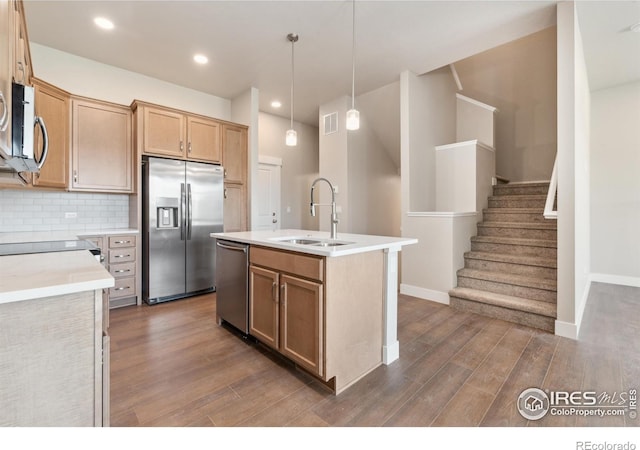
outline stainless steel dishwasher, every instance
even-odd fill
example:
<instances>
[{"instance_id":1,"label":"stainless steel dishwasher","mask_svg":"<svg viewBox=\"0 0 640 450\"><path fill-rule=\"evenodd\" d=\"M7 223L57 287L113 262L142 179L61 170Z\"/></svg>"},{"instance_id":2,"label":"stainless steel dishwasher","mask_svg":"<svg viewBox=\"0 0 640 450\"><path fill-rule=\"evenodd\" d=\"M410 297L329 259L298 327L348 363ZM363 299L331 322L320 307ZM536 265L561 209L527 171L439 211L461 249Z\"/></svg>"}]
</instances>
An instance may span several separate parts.
<instances>
[{"instance_id":1,"label":"stainless steel dishwasher","mask_svg":"<svg viewBox=\"0 0 640 450\"><path fill-rule=\"evenodd\" d=\"M225 240L216 240L216 313L219 325L225 321L239 330L246 335L249 333L248 282L248 259L249 245Z\"/></svg>"}]
</instances>

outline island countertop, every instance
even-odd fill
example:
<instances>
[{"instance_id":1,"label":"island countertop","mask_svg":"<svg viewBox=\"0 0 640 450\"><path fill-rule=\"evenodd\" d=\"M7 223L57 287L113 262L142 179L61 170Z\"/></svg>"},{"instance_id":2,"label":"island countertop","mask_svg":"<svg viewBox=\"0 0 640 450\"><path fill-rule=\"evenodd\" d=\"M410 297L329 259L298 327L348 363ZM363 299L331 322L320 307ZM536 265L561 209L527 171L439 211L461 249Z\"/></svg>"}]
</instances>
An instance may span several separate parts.
<instances>
[{"instance_id":1,"label":"island countertop","mask_svg":"<svg viewBox=\"0 0 640 450\"><path fill-rule=\"evenodd\" d=\"M418 243L417 239L411 238L339 233L337 239L331 240L328 232L293 229L267 230L225 233L210 233L212 238L220 239L249 244L328 257L336 257L378 250L399 251L402 246ZM324 243L339 244L330 246L304 244L287 242L293 239L319 240Z\"/></svg>"}]
</instances>

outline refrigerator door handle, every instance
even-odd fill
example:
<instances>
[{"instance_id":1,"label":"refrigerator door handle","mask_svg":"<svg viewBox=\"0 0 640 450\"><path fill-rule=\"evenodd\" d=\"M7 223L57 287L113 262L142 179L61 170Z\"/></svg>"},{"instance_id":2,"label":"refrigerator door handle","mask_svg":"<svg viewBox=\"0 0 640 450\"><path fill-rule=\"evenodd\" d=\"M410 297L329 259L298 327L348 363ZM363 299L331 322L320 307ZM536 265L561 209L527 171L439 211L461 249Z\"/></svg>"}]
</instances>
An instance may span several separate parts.
<instances>
[{"instance_id":1,"label":"refrigerator door handle","mask_svg":"<svg viewBox=\"0 0 640 450\"><path fill-rule=\"evenodd\" d=\"M180 239L185 241L186 237L186 208L187 206L185 188L185 184L181 183L180 187L181 191L181 203L180 226L180 230L181 235Z\"/></svg>"},{"instance_id":2,"label":"refrigerator door handle","mask_svg":"<svg viewBox=\"0 0 640 450\"><path fill-rule=\"evenodd\" d=\"M186 239L191 241L192 229L192 200L191 183L188 183L187 186L187 235Z\"/></svg>"}]
</instances>

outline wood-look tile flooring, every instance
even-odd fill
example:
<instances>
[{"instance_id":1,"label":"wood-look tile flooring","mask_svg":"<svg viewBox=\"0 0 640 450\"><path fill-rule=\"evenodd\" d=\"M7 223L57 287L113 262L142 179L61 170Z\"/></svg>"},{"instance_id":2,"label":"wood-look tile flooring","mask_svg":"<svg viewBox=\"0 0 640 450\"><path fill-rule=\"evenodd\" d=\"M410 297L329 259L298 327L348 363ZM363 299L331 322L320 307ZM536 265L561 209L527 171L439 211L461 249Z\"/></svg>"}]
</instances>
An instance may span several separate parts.
<instances>
[{"instance_id":1,"label":"wood-look tile flooring","mask_svg":"<svg viewBox=\"0 0 640 450\"><path fill-rule=\"evenodd\" d=\"M400 359L389 365L379 367L342 394L335 396L312 378L258 344L246 342L228 329L215 325L215 294L151 306L129 307L111 311L111 426L411 426L639 426L640 420L628 417L607 417L547 416L538 421L527 421L518 414L515 404L519 393L530 386L553 390L589 390L612 393L640 387L640 289L593 283L584 317L580 340L574 341L525 327L456 310L446 306L402 295L399 299L399 321Z\"/></svg>"}]
</instances>

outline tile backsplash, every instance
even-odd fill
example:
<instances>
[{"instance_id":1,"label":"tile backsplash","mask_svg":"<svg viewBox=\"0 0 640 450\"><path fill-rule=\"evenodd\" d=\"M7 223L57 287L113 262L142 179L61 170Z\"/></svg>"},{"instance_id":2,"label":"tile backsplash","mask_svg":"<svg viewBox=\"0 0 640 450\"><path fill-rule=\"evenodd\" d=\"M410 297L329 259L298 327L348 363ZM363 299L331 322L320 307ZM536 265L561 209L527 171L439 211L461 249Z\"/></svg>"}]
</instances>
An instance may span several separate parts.
<instances>
[{"instance_id":1,"label":"tile backsplash","mask_svg":"<svg viewBox=\"0 0 640 450\"><path fill-rule=\"evenodd\" d=\"M122 194L106 194L59 192L24 190L0 189L0 232L35 231L94 231L122 228L129 228L129 196Z\"/></svg>"}]
</instances>

